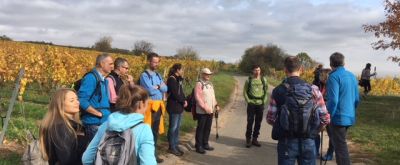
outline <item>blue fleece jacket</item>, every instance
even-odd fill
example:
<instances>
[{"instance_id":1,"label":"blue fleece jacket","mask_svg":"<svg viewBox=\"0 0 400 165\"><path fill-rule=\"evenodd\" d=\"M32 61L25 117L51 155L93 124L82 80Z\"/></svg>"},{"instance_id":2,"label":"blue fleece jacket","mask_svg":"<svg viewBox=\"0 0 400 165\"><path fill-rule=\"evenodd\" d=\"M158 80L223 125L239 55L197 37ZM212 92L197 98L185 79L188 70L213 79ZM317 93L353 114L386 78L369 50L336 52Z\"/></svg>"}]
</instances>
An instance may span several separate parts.
<instances>
[{"instance_id":1,"label":"blue fleece jacket","mask_svg":"<svg viewBox=\"0 0 400 165\"><path fill-rule=\"evenodd\" d=\"M91 106L102 113L104 115L100 118L98 117L86 112L83 112L81 119L83 124L86 125L99 125L106 121L110 113L109 106L110 108L109 99L108 86L108 82L96 69L92 69L92 73L86 75L82 79L80 88L78 92L78 96L80 103L80 107L83 111L87 110L89 106ZM92 98L90 98L95 91L96 87L96 83L97 83L95 75L93 74L94 72L100 79L100 81L101 97L100 94L94 94Z\"/></svg>"},{"instance_id":2,"label":"blue fleece jacket","mask_svg":"<svg viewBox=\"0 0 400 165\"><path fill-rule=\"evenodd\" d=\"M160 74L157 75L157 73L150 70L146 70L149 74L150 76L144 72L141 74L140 79L140 85L145 88L148 92L152 100L163 100L163 94L167 92L168 88L164 82ZM153 87L158 85L160 85L160 89L157 89Z\"/></svg>"},{"instance_id":3,"label":"blue fleece jacket","mask_svg":"<svg viewBox=\"0 0 400 165\"><path fill-rule=\"evenodd\" d=\"M354 125L355 121L355 112L359 102L359 96L358 83L355 75L348 71L343 67L338 67L330 73L327 83L327 108L331 116L331 124L339 126L350 126Z\"/></svg>"},{"instance_id":4,"label":"blue fleece jacket","mask_svg":"<svg viewBox=\"0 0 400 165\"><path fill-rule=\"evenodd\" d=\"M117 131L121 132L135 125L140 122L143 122L144 118L142 114L135 113L127 114L123 114L119 112L114 112L109 116L108 120L99 127L98 131L84 153L82 159L82 164L93 164L94 162L98 146L102 137L105 135L105 131L108 130ZM157 164L154 153L155 151L153 136L150 126L146 124L140 124L133 128L132 129L132 133L135 138L135 150L138 162L138 164L143 165L155 165Z\"/></svg>"}]
</instances>

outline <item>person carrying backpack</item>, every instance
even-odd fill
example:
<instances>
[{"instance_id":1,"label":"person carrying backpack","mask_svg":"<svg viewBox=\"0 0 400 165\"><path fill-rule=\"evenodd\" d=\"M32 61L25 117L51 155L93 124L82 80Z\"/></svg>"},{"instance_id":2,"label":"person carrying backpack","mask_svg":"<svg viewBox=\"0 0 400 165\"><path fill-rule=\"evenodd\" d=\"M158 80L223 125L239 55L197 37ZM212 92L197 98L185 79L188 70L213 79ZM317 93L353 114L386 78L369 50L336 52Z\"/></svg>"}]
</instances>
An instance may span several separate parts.
<instances>
[{"instance_id":1,"label":"person carrying backpack","mask_svg":"<svg viewBox=\"0 0 400 165\"><path fill-rule=\"evenodd\" d=\"M336 163L339 165L347 165L351 164L350 158L347 145L346 137L348 128L355 124L356 116L356 109L360 100L357 79L354 74L348 71L344 67L344 58L343 54L337 52L330 55L330 64L332 71L329 76L327 83L327 107L332 117L332 121L329 127L330 129L332 142L334 147L336 158Z\"/></svg>"},{"instance_id":2,"label":"person carrying backpack","mask_svg":"<svg viewBox=\"0 0 400 165\"><path fill-rule=\"evenodd\" d=\"M169 115L169 123L168 136L169 147L168 152L169 152L177 156L182 156L184 153L182 149L178 146L179 142L179 131L184 107L188 106L187 105L187 101L185 99L185 95L183 89L183 79L184 69L180 63L175 63L170 69L169 73L169 77L167 81L168 91L167 106L167 111Z\"/></svg>"},{"instance_id":3,"label":"person carrying backpack","mask_svg":"<svg viewBox=\"0 0 400 165\"><path fill-rule=\"evenodd\" d=\"M90 140L91 140L96 133L98 128L102 123L106 121L108 116L110 113L110 108L108 88L108 81L105 77L113 70L114 66L113 60L111 56L107 53L103 53L96 57L96 67L89 72L82 78L80 82L79 89L77 89L77 92L80 104L81 114L81 119L83 124L86 128L86 134Z\"/></svg>"},{"instance_id":4,"label":"person carrying backpack","mask_svg":"<svg viewBox=\"0 0 400 165\"><path fill-rule=\"evenodd\" d=\"M101 165L103 164L134 165L138 164L143 165L155 165L157 164L154 153L155 148L152 131L149 125L143 123L144 119L144 114L147 109L149 99L149 95L141 86L125 84L120 88L119 97L116 103L116 107L117 111L111 114L106 122L99 127L98 131L84 153L82 159L82 164L92 164Z\"/></svg>"},{"instance_id":5,"label":"person carrying backpack","mask_svg":"<svg viewBox=\"0 0 400 165\"><path fill-rule=\"evenodd\" d=\"M316 151L314 139L318 132L326 126L330 121L330 117L325 105L325 103L322 95L318 88L314 85L309 84L300 78L301 68L301 63L298 57L290 56L284 60L285 71L287 78L278 86L273 90L270 101L267 114L267 122L271 125L273 125L272 136L273 139L278 141L277 151L278 155L278 165L294 165L297 160L297 164L306 165L316 165Z\"/></svg>"},{"instance_id":6,"label":"person carrying backpack","mask_svg":"<svg viewBox=\"0 0 400 165\"><path fill-rule=\"evenodd\" d=\"M144 122L150 125L152 128L154 139L154 144L157 149L157 145L158 135L164 133L164 117L166 109L163 98L165 93L168 91L168 87L167 87L159 73L155 72L160 64L160 60L161 60L159 55L155 53L150 53L148 56L149 68L141 74L139 82L142 87L147 90L149 94L151 99L149 103L148 109L145 114L145 118ZM159 163L163 162L163 159L159 158L156 151L154 154L156 155L157 161Z\"/></svg>"},{"instance_id":7,"label":"person carrying backpack","mask_svg":"<svg viewBox=\"0 0 400 165\"><path fill-rule=\"evenodd\" d=\"M89 140L84 133L84 127L80 124L79 117L79 102L76 93L71 89L58 89L51 98L47 112L40 125L39 140L39 149L43 159L51 165L57 164L64 165L76 164L77 165L82 164L81 157L89 141Z\"/></svg>"},{"instance_id":8,"label":"person carrying backpack","mask_svg":"<svg viewBox=\"0 0 400 165\"><path fill-rule=\"evenodd\" d=\"M133 84L133 78L132 76L128 74L129 69L129 65L127 60L123 58L116 58L114 62L114 71L113 69L109 75L108 75L106 79L108 80L108 88L110 96L109 95L110 107L111 111L114 111L116 101L118 96L118 92L120 88L123 84L129 84L127 83Z\"/></svg>"},{"instance_id":9,"label":"person carrying backpack","mask_svg":"<svg viewBox=\"0 0 400 165\"><path fill-rule=\"evenodd\" d=\"M206 152L205 150L211 151L215 149L209 144L209 138L213 119L213 115L215 111L219 111L220 107L219 107L216 99L215 94L214 88L211 82L211 77L213 73L207 68L202 68L201 71L201 75L200 79L196 84L194 89L194 93L196 102L196 108L197 124L195 138L195 147L197 152L201 154L205 154Z\"/></svg>"},{"instance_id":10,"label":"person carrying backpack","mask_svg":"<svg viewBox=\"0 0 400 165\"><path fill-rule=\"evenodd\" d=\"M244 84L243 93L245 99L248 104L247 109L247 127L245 137L246 135L246 146L248 149L252 145L259 147L261 146L257 139L259 135L260 131L261 124L263 117L264 106L267 101L267 92L268 88L266 78L261 75L261 69L259 65L255 65L251 68L253 73ZM254 124L254 131L253 128L253 122Z\"/></svg>"}]
</instances>

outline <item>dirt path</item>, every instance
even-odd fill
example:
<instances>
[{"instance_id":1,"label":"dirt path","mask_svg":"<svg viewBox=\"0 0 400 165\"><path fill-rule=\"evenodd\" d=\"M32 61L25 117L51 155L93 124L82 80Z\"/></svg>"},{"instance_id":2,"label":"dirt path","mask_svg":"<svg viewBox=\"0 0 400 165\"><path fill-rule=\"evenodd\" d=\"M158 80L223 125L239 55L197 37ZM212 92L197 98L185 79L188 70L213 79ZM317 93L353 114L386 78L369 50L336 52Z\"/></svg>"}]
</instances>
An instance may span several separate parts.
<instances>
[{"instance_id":1,"label":"dirt path","mask_svg":"<svg viewBox=\"0 0 400 165\"><path fill-rule=\"evenodd\" d=\"M219 139L216 141L215 120L214 121L210 138L211 144L215 149L214 151L210 151L205 154L199 154L194 151L194 139L190 140L189 145L185 145L189 150L185 152L184 156L180 158L167 154L165 158L166 161L162 164L168 165L179 164L193 164L204 165L208 164L227 165L273 165L277 164L277 158L276 147L277 141L271 139L271 133L272 127L266 123L265 118L266 111L265 109L259 139L262 146L258 147L253 146L250 148L246 148L245 143L246 115L246 107L247 105L244 100L242 93L244 83L247 77L240 76L235 78L237 81L235 92L229 105L228 104L220 114L219 125ZM335 164L331 160L326 164ZM327 143L327 138L326 136L323 141ZM269 88L269 92L271 92L273 88ZM317 162L319 165L319 158Z\"/></svg>"}]
</instances>

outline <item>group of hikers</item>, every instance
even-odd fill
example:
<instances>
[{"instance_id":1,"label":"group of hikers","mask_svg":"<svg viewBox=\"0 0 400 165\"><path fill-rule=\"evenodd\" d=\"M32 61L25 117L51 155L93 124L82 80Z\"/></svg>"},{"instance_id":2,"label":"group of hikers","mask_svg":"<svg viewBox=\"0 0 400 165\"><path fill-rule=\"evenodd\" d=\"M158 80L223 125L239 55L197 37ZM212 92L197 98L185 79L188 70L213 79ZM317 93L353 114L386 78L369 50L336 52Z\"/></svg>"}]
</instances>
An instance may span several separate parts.
<instances>
[{"instance_id":1,"label":"group of hikers","mask_svg":"<svg viewBox=\"0 0 400 165\"><path fill-rule=\"evenodd\" d=\"M65 88L57 90L51 98L47 112L41 123L39 141L41 154L44 160L51 164L148 164L152 165L163 162L157 153L157 147L158 135L164 133L164 117L168 112L169 118L168 138L169 146L168 152L177 156L181 156L185 153L179 146L179 131L183 111L188 105L183 89L184 66L178 62L171 67L166 83L160 74L156 72L161 60L159 54L153 53L148 54L148 67L140 76L139 80L136 84L133 77L128 74L129 68L128 60L121 58L114 59L107 53L97 56L94 69L84 75L82 79L75 83L74 89ZM193 96L195 100L194 108L196 113L197 124L196 135L196 152L204 154L205 150L212 151L213 147L209 143L210 131L214 112L219 110L211 80L213 72L207 68L202 68L200 77L194 88ZM164 103L166 98L166 106Z\"/></svg>"},{"instance_id":2,"label":"group of hikers","mask_svg":"<svg viewBox=\"0 0 400 165\"><path fill-rule=\"evenodd\" d=\"M168 138L169 145L168 152L177 156L181 156L185 153L179 146L179 130L184 110L191 106L197 122L195 138L195 152L202 154L214 150L209 141L213 117L220 109L217 102L213 85L210 80L214 72L207 68L201 69L199 78L191 94L194 101L188 100L183 91L183 85L184 65L177 63L170 68L167 81L156 71L161 61L157 53L149 53L148 58L148 68L140 74L139 81L135 83L133 77L128 74L129 68L128 60L121 58L114 59L108 54L101 54L97 57L94 69L84 75L82 79L76 82L74 89L58 89L51 98L48 110L40 126L40 150L43 157L50 164L155 164L163 162L157 151L158 135L165 133L164 118L167 112L169 117ZM319 66L316 71L316 76L313 85L301 79L302 67L301 62L298 57L290 56L284 59L284 70L287 77L273 90L268 100L268 88L267 79L262 75L260 66L255 64L252 68L252 75L245 81L243 93L247 104L247 124L245 136L245 146L249 148L253 146L261 147L258 140L265 105L268 105L266 121L273 126L271 137L278 142L277 148L278 158L278 164L283 165L305 164L315 165L319 152L319 133L326 129L330 138L328 151L322 160L332 160L335 151L337 165L349 165L350 161L346 138L348 128L355 123L355 111L359 103L358 82L356 77L344 68L344 55L336 52L330 56L330 69Z\"/></svg>"}]
</instances>

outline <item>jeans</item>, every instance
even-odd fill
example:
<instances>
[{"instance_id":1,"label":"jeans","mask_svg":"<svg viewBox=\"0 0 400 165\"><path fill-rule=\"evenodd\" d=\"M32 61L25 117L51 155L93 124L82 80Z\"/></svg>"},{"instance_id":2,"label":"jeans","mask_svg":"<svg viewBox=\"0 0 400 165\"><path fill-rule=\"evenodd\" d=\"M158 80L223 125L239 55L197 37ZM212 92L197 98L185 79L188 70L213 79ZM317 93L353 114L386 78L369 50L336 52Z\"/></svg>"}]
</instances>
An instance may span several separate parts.
<instances>
[{"instance_id":1,"label":"jeans","mask_svg":"<svg viewBox=\"0 0 400 165\"><path fill-rule=\"evenodd\" d=\"M336 163L339 165L349 165L351 164L346 139L348 126L340 126L332 125L332 124L330 125L332 142L335 150L336 158Z\"/></svg>"},{"instance_id":2,"label":"jeans","mask_svg":"<svg viewBox=\"0 0 400 165\"><path fill-rule=\"evenodd\" d=\"M294 165L297 160L297 164L302 165L316 165L316 158L315 143L313 138L285 138L287 139L282 139L278 141L278 147L277 145L278 155L278 164L281 165Z\"/></svg>"},{"instance_id":3,"label":"jeans","mask_svg":"<svg viewBox=\"0 0 400 165\"><path fill-rule=\"evenodd\" d=\"M88 138L89 142L91 141L97 132L97 131L99 127L98 125L86 125L85 128L85 136Z\"/></svg>"},{"instance_id":4,"label":"jeans","mask_svg":"<svg viewBox=\"0 0 400 165\"><path fill-rule=\"evenodd\" d=\"M263 118L263 114L264 106L262 105L258 105L248 104L247 109L247 122L246 135L246 139L251 139L249 138L253 137L253 139L257 139L259 135L260 131L261 123ZM254 124L254 132L253 129L253 122Z\"/></svg>"},{"instance_id":5,"label":"jeans","mask_svg":"<svg viewBox=\"0 0 400 165\"><path fill-rule=\"evenodd\" d=\"M152 131L154 140L155 150L155 156L157 156L157 142L159 133L159 129L160 121L162 115L162 111L161 109L156 112L152 111Z\"/></svg>"},{"instance_id":6,"label":"jeans","mask_svg":"<svg viewBox=\"0 0 400 165\"><path fill-rule=\"evenodd\" d=\"M198 117L197 122L198 120L197 125L195 139L196 142L195 147L197 148L209 146L209 142L208 144L211 128L212 124L213 116L212 114L197 114Z\"/></svg>"},{"instance_id":7,"label":"jeans","mask_svg":"<svg viewBox=\"0 0 400 165\"><path fill-rule=\"evenodd\" d=\"M183 113L178 114L174 114L170 113L169 116L169 124L168 135L167 135L169 143L169 148L176 151L179 143L179 131L181 122L182 114Z\"/></svg>"}]
</instances>

